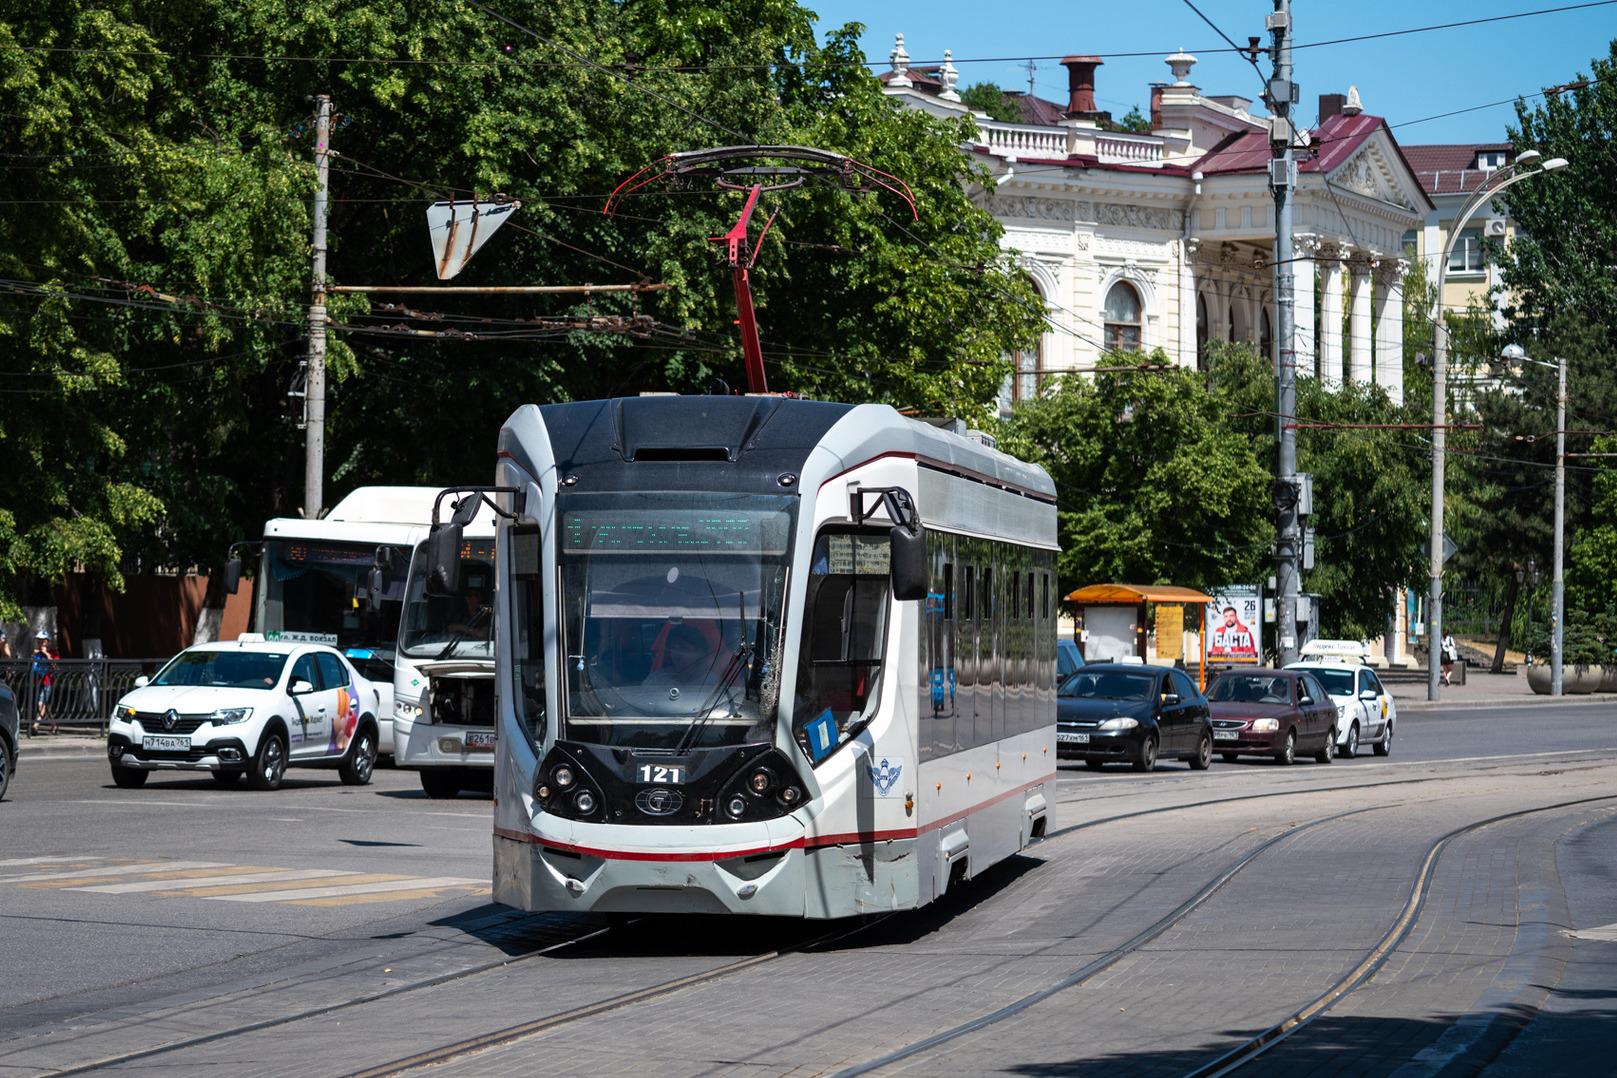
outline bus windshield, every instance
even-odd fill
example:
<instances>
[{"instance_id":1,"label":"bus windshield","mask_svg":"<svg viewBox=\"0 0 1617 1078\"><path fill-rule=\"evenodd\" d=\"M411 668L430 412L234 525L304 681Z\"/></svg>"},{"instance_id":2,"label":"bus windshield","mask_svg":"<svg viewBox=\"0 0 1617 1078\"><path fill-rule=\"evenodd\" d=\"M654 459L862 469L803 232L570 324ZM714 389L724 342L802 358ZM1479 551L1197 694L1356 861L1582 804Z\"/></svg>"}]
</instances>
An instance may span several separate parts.
<instances>
[{"instance_id":1,"label":"bus windshield","mask_svg":"<svg viewBox=\"0 0 1617 1078\"><path fill-rule=\"evenodd\" d=\"M425 543L418 545L411 567L400 642L402 653L417 659L493 658L494 537L464 538L460 556L460 591L451 597L426 594L427 561Z\"/></svg>"},{"instance_id":2,"label":"bus windshield","mask_svg":"<svg viewBox=\"0 0 1617 1078\"><path fill-rule=\"evenodd\" d=\"M764 741L771 737L778 702L784 602L796 498L792 496L661 492L565 496L559 501L561 592L566 689L563 736L576 740L634 748L677 750Z\"/></svg>"},{"instance_id":3,"label":"bus windshield","mask_svg":"<svg viewBox=\"0 0 1617 1078\"><path fill-rule=\"evenodd\" d=\"M261 631L271 638L317 640L343 648L358 647L392 652L396 644L405 586L405 558L387 555L393 550L384 546L381 594L370 595L369 573L378 560L378 544L321 540L276 539L265 541L262 579L265 591Z\"/></svg>"}]
</instances>

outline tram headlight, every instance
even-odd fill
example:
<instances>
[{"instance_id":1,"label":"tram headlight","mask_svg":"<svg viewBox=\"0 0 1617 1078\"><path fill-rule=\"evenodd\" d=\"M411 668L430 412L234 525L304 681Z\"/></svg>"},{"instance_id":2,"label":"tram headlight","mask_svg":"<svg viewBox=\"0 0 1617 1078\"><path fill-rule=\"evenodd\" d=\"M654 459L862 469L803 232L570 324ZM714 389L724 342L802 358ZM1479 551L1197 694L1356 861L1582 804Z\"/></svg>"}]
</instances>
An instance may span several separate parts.
<instances>
[{"instance_id":1,"label":"tram headlight","mask_svg":"<svg viewBox=\"0 0 1617 1078\"><path fill-rule=\"evenodd\" d=\"M745 815L747 808L747 802L740 796L733 796L728 802L726 806L727 813L734 819L740 819Z\"/></svg>"},{"instance_id":2,"label":"tram headlight","mask_svg":"<svg viewBox=\"0 0 1617 1078\"><path fill-rule=\"evenodd\" d=\"M801 798L802 794L798 787L789 785L782 790L779 796L782 803L788 806L794 806Z\"/></svg>"},{"instance_id":3,"label":"tram headlight","mask_svg":"<svg viewBox=\"0 0 1617 1078\"><path fill-rule=\"evenodd\" d=\"M548 785L542 784L537 787L535 793L537 799L542 802L548 801L551 795L551 790Z\"/></svg>"},{"instance_id":4,"label":"tram headlight","mask_svg":"<svg viewBox=\"0 0 1617 1078\"><path fill-rule=\"evenodd\" d=\"M768 793L773 784L773 776L767 769L761 768L756 770L749 776L748 785L754 794L762 796Z\"/></svg>"},{"instance_id":5,"label":"tram headlight","mask_svg":"<svg viewBox=\"0 0 1617 1078\"><path fill-rule=\"evenodd\" d=\"M582 815L588 816L594 813L597 804L595 796L589 790L580 790L574 796L573 803L576 810Z\"/></svg>"},{"instance_id":6,"label":"tram headlight","mask_svg":"<svg viewBox=\"0 0 1617 1078\"><path fill-rule=\"evenodd\" d=\"M565 790L574 785L575 777L572 768L566 765L560 765L553 771L552 778L558 788Z\"/></svg>"}]
</instances>

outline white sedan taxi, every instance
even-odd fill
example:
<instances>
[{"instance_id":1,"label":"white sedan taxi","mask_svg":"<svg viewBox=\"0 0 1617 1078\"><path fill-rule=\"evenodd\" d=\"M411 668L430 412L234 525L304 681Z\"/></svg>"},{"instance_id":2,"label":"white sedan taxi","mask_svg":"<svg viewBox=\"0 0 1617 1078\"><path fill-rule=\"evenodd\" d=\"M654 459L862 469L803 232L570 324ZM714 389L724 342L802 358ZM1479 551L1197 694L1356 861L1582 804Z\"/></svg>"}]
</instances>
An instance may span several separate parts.
<instances>
[{"instance_id":1,"label":"white sedan taxi","mask_svg":"<svg viewBox=\"0 0 1617 1078\"><path fill-rule=\"evenodd\" d=\"M206 770L222 785L230 787L246 776L254 789L278 789L288 766L336 767L344 784L361 785L370 782L378 749L379 691L333 646L267 640L250 633L237 641L198 645L179 653L148 681L144 679L112 709L107 750L113 781L121 788L140 787L154 770Z\"/></svg>"},{"instance_id":2,"label":"white sedan taxi","mask_svg":"<svg viewBox=\"0 0 1617 1078\"><path fill-rule=\"evenodd\" d=\"M1376 756L1390 755L1397 716L1396 703L1372 667L1348 658L1321 657L1288 665L1286 669L1303 670L1313 673L1336 706L1336 732L1339 756L1349 758L1356 755L1361 744L1370 744Z\"/></svg>"}]
</instances>

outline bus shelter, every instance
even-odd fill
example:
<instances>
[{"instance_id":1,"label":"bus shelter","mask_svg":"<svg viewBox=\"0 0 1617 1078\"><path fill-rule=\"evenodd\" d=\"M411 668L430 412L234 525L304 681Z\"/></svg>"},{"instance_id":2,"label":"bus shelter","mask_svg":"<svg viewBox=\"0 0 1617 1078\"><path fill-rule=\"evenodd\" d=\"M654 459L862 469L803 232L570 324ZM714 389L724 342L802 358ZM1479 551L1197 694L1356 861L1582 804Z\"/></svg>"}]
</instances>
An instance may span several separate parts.
<instances>
[{"instance_id":1,"label":"bus shelter","mask_svg":"<svg viewBox=\"0 0 1617 1078\"><path fill-rule=\"evenodd\" d=\"M1069 593L1064 599L1075 605L1082 653L1087 661L1132 661L1197 667L1199 688L1206 687L1206 608L1214 598L1191 588L1168 585L1092 584Z\"/></svg>"}]
</instances>

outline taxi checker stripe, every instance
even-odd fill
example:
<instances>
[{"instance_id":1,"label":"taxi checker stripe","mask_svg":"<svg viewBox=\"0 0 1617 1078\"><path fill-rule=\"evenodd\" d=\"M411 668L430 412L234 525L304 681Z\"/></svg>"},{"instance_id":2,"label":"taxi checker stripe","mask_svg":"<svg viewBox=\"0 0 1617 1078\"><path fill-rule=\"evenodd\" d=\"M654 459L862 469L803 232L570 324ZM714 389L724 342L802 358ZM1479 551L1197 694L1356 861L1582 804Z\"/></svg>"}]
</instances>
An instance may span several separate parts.
<instances>
[{"instance_id":1,"label":"taxi checker stripe","mask_svg":"<svg viewBox=\"0 0 1617 1078\"><path fill-rule=\"evenodd\" d=\"M287 901L376 893L390 891L442 888L460 886L486 888L489 881L468 878L446 877L426 877L382 882L290 890L245 893L237 895L220 896L215 900L253 903Z\"/></svg>"},{"instance_id":2,"label":"taxi checker stripe","mask_svg":"<svg viewBox=\"0 0 1617 1078\"><path fill-rule=\"evenodd\" d=\"M98 893L117 894L175 890L204 886L251 884L348 876L354 873L338 870L309 869L305 870L265 870L255 871L244 869L214 875L110 884L90 885L66 888L70 890Z\"/></svg>"},{"instance_id":3,"label":"taxi checker stripe","mask_svg":"<svg viewBox=\"0 0 1617 1078\"><path fill-rule=\"evenodd\" d=\"M8 876L0 876L0 884L13 884L29 882L115 876L128 876L182 870L222 868L232 867L224 863L175 861L177 862L149 862L91 869Z\"/></svg>"}]
</instances>

